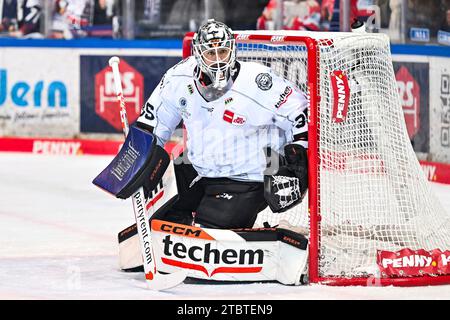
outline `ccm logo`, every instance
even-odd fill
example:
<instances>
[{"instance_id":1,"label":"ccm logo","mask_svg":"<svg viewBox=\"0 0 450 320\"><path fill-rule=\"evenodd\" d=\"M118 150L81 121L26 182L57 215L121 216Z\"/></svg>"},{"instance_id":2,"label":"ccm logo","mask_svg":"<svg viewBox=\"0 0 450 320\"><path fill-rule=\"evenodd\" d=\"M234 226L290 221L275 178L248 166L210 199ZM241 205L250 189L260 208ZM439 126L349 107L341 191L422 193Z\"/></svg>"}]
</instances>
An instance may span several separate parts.
<instances>
[{"instance_id":1,"label":"ccm logo","mask_svg":"<svg viewBox=\"0 0 450 320\"><path fill-rule=\"evenodd\" d=\"M350 91L347 76L341 71L334 71L331 75L331 81L333 96L333 100L332 121L336 123L342 122L346 119L350 97Z\"/></svg>"},{"instance_id":2,"label":"ccm logo","mask_svg":"<svg viewBox=\"0 0 450 320\"><path fill-rule=\"evenodd\" d=\"M178 235L200 237L201 235L201 229L194 229L188 228L181 226L166 224L162 224L160 228L160 230L166 232L176 234Z\"/></svg>"}]
</instances>

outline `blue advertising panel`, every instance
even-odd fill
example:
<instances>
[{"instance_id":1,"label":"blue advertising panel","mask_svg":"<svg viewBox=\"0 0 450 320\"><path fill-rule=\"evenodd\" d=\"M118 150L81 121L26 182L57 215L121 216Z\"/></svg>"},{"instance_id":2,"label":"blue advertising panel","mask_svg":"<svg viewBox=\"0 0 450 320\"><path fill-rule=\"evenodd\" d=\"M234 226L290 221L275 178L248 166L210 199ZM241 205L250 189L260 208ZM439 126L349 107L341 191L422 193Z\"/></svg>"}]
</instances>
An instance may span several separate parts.
<instances>
[{"instance_id":1,"label":"blue advertising panel","mask_svg":"<svg viewBox=\"0 0 450 320\"><path fill-rule=\"evenodd\" d=\"M116 96L111 68L109 67L108 61L112 56L104 56L82 55L80 59L80 133L117 133L122 132L119 113L119 107ZM159 82L165 72L171 67L180 61L182 57L148 56L118 56L121 59L119 67L121 75L122 85L128 119L130 123L134 122L140 114L142 106Z\"/></svg>"},{"instance_id":2,"label":"blue advertising panel","mask_svg":"<svg viewBox=\"0 0 450 320\"><path fill-rule=\"evenodd\" d=\"M429 63L401 62L394 62L393 64L404 115L406 123L408 134L415 151L418 152L428 153L430 149L430 119L429 115L430 111L429 94Z\"/></svg>"}]
</instances>

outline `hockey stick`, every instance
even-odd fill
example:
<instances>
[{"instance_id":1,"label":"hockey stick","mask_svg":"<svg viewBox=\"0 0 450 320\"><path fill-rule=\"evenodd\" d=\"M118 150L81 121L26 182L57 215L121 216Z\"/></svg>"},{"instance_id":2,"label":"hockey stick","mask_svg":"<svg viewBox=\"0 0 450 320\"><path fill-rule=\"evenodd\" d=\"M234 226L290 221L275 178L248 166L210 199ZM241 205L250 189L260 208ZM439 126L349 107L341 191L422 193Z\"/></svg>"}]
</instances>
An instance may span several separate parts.
<instances>
[{"instance_id":1,"label":"hockey stick","mask_svg":"<svg viewBox=\"0 0 450 320\"><path fill-rule=\"evenodd\" d=\"M149 220L149 216L145 207L145 199L143 189L141 186L132 196L134 213L136 221L143 259L143 263L147 287L153 290L164 290L175 286L183 282L186 277L186 272L183 270L170 274L161 274L156 271L156 263L154 257L152 242L151 231ZM128 134L129 130L129 125L128 123L119 69L119 63L120 61L118 57L113 57L109 59L109 64L112 69L115 89L120 107L120 117L125 138Z\"/></svg>"}]
</instances>

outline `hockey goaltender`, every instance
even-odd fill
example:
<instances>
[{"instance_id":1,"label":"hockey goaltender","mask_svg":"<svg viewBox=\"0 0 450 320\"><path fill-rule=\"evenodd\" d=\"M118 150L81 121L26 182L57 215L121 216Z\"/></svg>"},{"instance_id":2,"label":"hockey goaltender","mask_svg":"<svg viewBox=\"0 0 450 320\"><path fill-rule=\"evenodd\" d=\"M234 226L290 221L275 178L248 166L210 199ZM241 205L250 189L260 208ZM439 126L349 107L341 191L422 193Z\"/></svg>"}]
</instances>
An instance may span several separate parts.
<instances>
[{"instance_id":1,"label":"hockey goaltender","mask_svg":"<svg viewBox=\"0 0 450 320\"><path fill-rule=\"evenodd\" d=\"M129 198L137 188L143 186L151 223L152 248L158 272L171 273L181 269L187 270L189 278L222 281L278 281L284 284L300 284L306 267L308 241L304 236L287 229L272 227L253 229L258 214L268 206L274 212L286 211L302 201L308 187L307 168L307 100L305 95L292 83L274 73L270 68L258 63L241 61L236 58L237 48L232 30L220 21L208 20L195 34L192 41L192 56L183 60L168 70L143 107L141 115L131 127L123 147L116 157L115 165L105 169L102 179L116 186L112 194L121 199ZM134 225L119 233L120 266L123 271L141 271L143 260L136 229ZM170 138L180 121L185 125L185 151L172 161L162 147ZM106 189L97 178L94 183ZM154 145L148 146L145 141L154 141Z\"/></svg>"}]
</instances>

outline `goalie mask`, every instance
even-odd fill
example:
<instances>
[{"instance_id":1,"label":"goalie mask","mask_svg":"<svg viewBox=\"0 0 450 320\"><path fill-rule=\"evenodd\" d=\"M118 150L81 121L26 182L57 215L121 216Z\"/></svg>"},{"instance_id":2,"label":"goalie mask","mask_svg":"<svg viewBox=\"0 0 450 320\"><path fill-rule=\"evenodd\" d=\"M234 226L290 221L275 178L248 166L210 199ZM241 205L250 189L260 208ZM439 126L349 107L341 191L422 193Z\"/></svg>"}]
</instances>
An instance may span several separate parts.
<instances>
[{"instance_id":1,"label":"goalie mask","mask_svg":"<svg viewBox=\"0 0 450 320\"><path fill-rule=\"evenodd\" d=\"M236 54L235 41L231 29L223 23L210 19L205 24L200 27L198 31L194 36L192 42L194 55L201 72L197 73L199 78L202 72L209 77L215 89L223 90L226 86L234 66Z\"/></svg>"}]
</instances>

